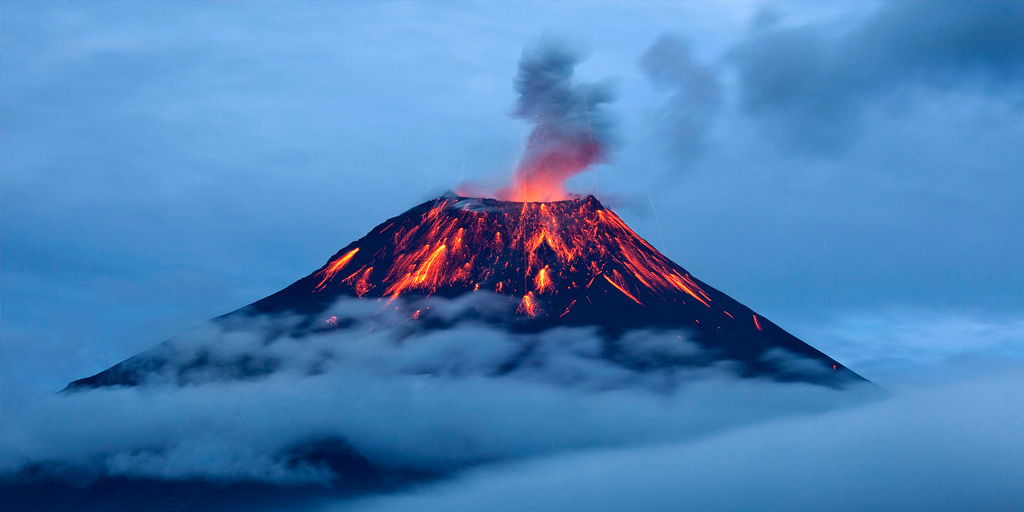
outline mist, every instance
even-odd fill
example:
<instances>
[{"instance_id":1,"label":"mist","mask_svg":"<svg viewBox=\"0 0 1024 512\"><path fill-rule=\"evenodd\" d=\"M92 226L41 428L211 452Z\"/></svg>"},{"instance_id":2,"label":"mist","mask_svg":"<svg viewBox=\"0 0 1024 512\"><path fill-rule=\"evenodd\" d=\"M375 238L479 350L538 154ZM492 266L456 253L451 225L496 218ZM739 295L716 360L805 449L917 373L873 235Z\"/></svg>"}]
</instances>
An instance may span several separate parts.
<instances>
[{"instance_id":1,"label":"mist","mask_svg":"<svg viewBox=\"0 0 1024 512\"><path fill-rule=\"evenodd\" d=\"M1024 458L1018 438L1024 423L1024 365L1020 358L1024 337L1016 322L991 325L965 318L895 314L887 333L858 344L863 317L820 337L840 353L843 342L853 369L869 368L883 386L868 384L842 390L807 384L735 378L727 364L710 368L636 372L596 357L601 339L588 329L560 329L536 335L514 335L476 323L449 330L410 332L394 326L408 311L345 298L327 311L345 326L298 338L285 334L268 340L271 323L287 334L297 319L279 316L242 330L238 325L204 325L160 348L186 364L202 347L217 347L208 357L224 365L240 355L277 360L273 373L238 380L231 372L200 371L183 380L173 372L155 375L141 386L28 397L16 404L19 415L6 418L0 448L4 454L3 478L17 478L28 470L71 481L118 478L165 483L257 484L272 489L299 489L305 496L346 483L326 467L289 460L289 450L311 440L338 438L379 471L430 475L378 494L286 502L293 510L563 510L569 506L595 510L698 508L704 510L790 509L887 510L960 510L981 504L988 510L1015 510L1024 500L1014 477ZM646 331L628 341L638 359L698 349L684 340ZM474 305L466 301L431 298L408 307L429 308L443 318L458 318ZM538 346L533 361L508 374L495 371L527 342ZM886 345L922 348L887 354ZM494 295L490 308L510 306ZM905 365L891 365L891 356L903 357ZM199 500L196 510L217 509Z\"/></svg>"},{"instance_id":2,"label":"mist","mask_svg":"<svg viewBox=\"0 0 1024 512\"><path fill-rule=\"evenodd\" d=\"M814 415L785 418L696 439L628 449L605 449L474 471L457 480L401 496L372 499L345 510L605 510L788 510L801 511L834 510L951 511L974 510L1013 511L1024 508L1024 492L1018 480L1024 457L1020 436L1024 423L1024 365L990 360L942 364L941 379L902 383L894 387L886 399Z\"/></svg>"},{"instance_id":3,"label":"mist","mask_svg":"<svg viewBox=\"0 0 1024 512\"><path fill-rule=\"evenodd\" d=\"M717 431L794 414L816 413L879 398L883 393L867 383L844 390L809 384L737 378L728 362L701 368L669 366L641 369L644 362L692 354L700 348L675 333L635 332L620 341L628 350L617 363L601 356L606 341L588 328L557 329L535 334L515 334L474 321L453 329L412 331L397 324L409 314L392 303L344 299L326 312L345 327L292 336L299 318L278 317L239 324L206 324L150 350L134 361L148 372L136 387L81 388L56 395L25 396L15 404L20 414L6 419L0 443L5 463L0 473L10 476L32 467L53 467L91 475L170 480L254 481L281 485L331 483L336 477L325 468L293 463L288 449L316 439L342 439L378 471L452 475L474 466L604 446L629 446L694 438ZM472 301L431 298L410 305L451 319L487 304L499 309L509 298L479 293ZM268 339L267 332L285 333Z\"/></svg>"}]
</instances>

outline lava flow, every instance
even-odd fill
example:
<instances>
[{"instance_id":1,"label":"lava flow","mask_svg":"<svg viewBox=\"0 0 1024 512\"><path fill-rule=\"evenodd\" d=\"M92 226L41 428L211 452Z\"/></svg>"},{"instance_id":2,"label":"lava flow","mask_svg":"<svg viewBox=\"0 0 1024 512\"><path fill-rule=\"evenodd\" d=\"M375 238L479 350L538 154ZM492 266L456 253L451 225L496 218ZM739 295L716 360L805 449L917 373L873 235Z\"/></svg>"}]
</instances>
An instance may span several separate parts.
<instances>
[{"instance_id":1,"label":"lava flow","mask_svg":"<svg viewBox=\"0 0 1024 512\"><path fill-rule=\"evenodd\" d=\"M593 196L550 202L515 202L448 194L417 206L377 226L365 236L343 248L316 271L288 287L239 311L245 314L301 314L330 329L359 322L338 309L342 297L379 302L381 311L408 310L399 316L405 330L444 329L463 321L480 322L513 332L528 333L567 327L593 328L606 340L616 340L631 332L670 331L701 349L678 360L697 367L723 360L742 362L740 374L829 383L835 376L803 372L787 374L779 354L820 361L822 368L849 376L841 365L724 293L699 280L651 246ZM455 320L432 310L426 297L450 299L477 296L465 302L476 312ZM630 350L609 341L607 357L614 358L617 350Z\"/></svg>"},{"instance_id":2,"label":"lava flow","mask_svg":"<svg viewBox=\"0 0 1024 512\"><path fill-rule=\"evenodd\" d=\"M254 316L307 319L290 334L297 337L324 332L341 332L366 323L365 308L349 308L346 299L379 303L371 329L396 329L396 334L451 328L463 322L488 325L500 332L527 336L544 330L577 327L596 334L603 340L601 356L617 364L637 365L636 370L682 366L706 366L729 360L741 376L759 376L839 385L847 379L861 379L834 361L732 298L697 279L656 250L593 196L553 202L515 202L447 195L415 207L384 222L334 255L321 268L274 294L218 319L228 326L249 325ZM138 383L163 357L157 348L91 377L73 382L68 389ZM655 331L668 331L683 341L660 356L642 361L620 356L632 349L621 341L628 336L644 336ZM460 316L451 317L452 306L434 308L432 297L459 299ZM789 365L791 358L815 360L817 365ZM384 311L400 311L399 315L379 315Z\"/></svg>"},{"instance_id":3,"label":"lava flow","mask_svg":"<svg viewBox=\"0 0 1024 512\"><path fill-rule=\"evenodd\" d=\"M679 293L711 309L711 297L690 275L666 258L629 228L614 212L605 208L593 197L553 202L510 202L447 196L430 203L421 213L394 218L369 234L365 248L362 240L342 251L313 276L317 281L311 293L323 293L330 288L361 297L368 295L393 299L404 294L430 295L437 293L450 297L455 292L487 290L520 298L519 314L532 317L562 309L549 307L553 302L570 302L574 299L588 300L610 288L641 307L645 300L678 300ZM563 301L554 300L561 295L568 297Z\"/></svg>"}]
</instances>

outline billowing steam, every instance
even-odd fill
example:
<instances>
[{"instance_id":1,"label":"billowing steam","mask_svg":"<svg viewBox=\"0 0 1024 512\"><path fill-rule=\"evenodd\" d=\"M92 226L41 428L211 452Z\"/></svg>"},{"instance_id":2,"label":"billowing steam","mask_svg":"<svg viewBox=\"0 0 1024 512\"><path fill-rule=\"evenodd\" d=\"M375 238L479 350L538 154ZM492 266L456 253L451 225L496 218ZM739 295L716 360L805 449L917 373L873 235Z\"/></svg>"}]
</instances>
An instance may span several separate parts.
<instances>
[{"instance_id":1,"label":"billowing steam","mask_svg":"<svg viewBox=\"0 0 1024 512\"><path fill-rule=\"evenodd\" d=\"M564 46L548 42L525 50L520 60L514 87L520 95L514 114L531 122L534 126L521 160L516 169L512 184L499 192L499 198L517 201L548 201L565 199L567 195L564 184L568 178L605 159L609 142L609 122L602 114L600 105L613 99L608 87L601 84L573 84L574 68L580 59L576 54Z\"/></svg>"}]
</instances>

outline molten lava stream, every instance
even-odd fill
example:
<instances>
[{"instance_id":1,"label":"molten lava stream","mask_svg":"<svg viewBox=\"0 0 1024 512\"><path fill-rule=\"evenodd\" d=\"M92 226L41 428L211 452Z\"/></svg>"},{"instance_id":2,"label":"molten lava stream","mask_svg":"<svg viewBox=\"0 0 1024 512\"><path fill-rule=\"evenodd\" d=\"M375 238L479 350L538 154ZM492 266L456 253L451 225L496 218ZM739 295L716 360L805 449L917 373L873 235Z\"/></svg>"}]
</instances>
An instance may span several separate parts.
<instances>
[{"instance_id":1,"label":"molten lava stream","mask_svg":"<svg viewBox=\"0 0 1024 512\"><path fill-rule=\"evenodd\" d=\"M336 274L346 266L359 250L358 246L330 264L328 267L321 271L318 275L323 275L323 277L319 284L314 288L314 292L323 290L327 283L334 278Z\"/></svg>"}]
</instances>

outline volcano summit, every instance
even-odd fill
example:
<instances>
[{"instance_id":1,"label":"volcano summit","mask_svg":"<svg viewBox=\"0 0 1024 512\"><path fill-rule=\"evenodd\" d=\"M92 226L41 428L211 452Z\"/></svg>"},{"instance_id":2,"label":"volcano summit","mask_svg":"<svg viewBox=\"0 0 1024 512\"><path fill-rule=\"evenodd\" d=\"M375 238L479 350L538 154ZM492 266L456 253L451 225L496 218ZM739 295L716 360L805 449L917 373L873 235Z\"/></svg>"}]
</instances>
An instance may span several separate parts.
<instances>
[{"instance_id":1,"label":"volcano summit","mask_svg":"<svg viewBox=\"0 0 1024 512\"><path fill-rule=\"evenodd\" d=\"M538 365L535 355L542 334L566 328L592 329L602 341L596 356L631 373L670 368L701 368L724 363L738 376L809 382L837 387L863 378L725 294L700 281L652 247L593 196L550 202L511 202L449 194L417 206L377 226L365 236L338 251L321 268L276 293L212 321L226 331L262 331L260 344L230 350L174 339L90 377L71 382L69 390L148 383L155 374L182 385L196 378L256 378L276 371L281 365L280 353L263 350L282 334L293 340L317 338L327 333L392 332L396 343L422 333L442 333L461 325L480 325L522 340L520 349L495 363L488 374L501 376L527 364ZM660 350L637 359L632 342L655 334L696 350ZM438 307L436 301L459 304L458 308Z\"/></svg>"}]
</instances>

